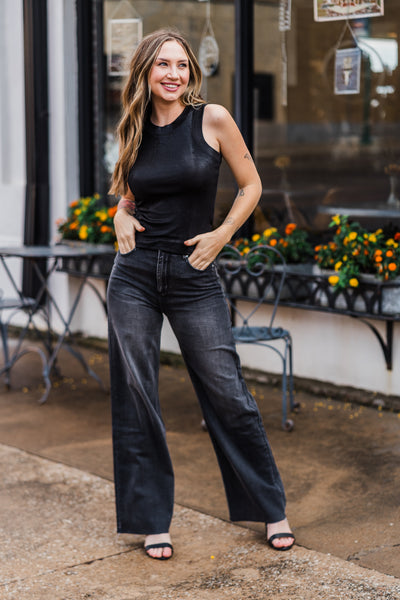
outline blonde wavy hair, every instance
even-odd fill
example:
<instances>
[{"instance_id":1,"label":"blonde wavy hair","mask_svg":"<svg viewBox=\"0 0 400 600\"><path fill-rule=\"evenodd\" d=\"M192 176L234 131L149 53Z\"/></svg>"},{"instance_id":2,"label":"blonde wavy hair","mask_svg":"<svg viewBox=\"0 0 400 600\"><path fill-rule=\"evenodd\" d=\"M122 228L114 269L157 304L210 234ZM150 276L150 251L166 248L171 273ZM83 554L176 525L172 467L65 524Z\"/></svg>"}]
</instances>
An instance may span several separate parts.
<instances>
[{"instance_id":1,"label":"blonde wavy hair","mask_svg":"<svg viewBox=\"0 0 400 600\"><path fill-rule=\"evenodd\" d=\"M189 105L194 106L205 103L200 94L202 75L198 62L189 44L177 31L170 29L160 29L144 37L138 46L131 60L129 76L122 93L122 103L123 113L117 128L117 134L119 142L119 157L114 169L109 193L117 196L126 194L128 190L128 175L136 159L139 147L142 140L143 126L151 101L151 93L148 82L149 74L163 44L168 41L177 41L187 53L190 74L188 86L181 98L181 103L185 106Z\"/></svg>"}]
</instances>

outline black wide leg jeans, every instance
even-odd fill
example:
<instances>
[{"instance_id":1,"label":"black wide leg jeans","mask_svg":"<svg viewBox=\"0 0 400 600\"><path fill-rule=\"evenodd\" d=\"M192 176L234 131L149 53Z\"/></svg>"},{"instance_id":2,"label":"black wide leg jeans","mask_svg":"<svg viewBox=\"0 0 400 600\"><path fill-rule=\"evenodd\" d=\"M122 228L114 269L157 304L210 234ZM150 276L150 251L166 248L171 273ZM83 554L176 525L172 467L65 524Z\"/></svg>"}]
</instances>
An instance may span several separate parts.
<instances>
[{"instance_id":1,"label":"black wide leg jeans","mask_svg":"<svg viewBox=\"0 0 400 600\"><path fill-rule=\"evenodd\" d=\"M257 406L244 381L232 334L228 308L214 263L202 272L190 266L188 257L155 250L137 248L126 254L117 254L108 287L109 333L115 483L118 533L154 534L168 532L172 518L174 497L174 476L160 409L158 388L160 338L163 315L167 317L176 336L204 415L220 466L232 521L276 522L285 518L285 498L283 486L265 432Z\"/></svg>"}]
</instances>

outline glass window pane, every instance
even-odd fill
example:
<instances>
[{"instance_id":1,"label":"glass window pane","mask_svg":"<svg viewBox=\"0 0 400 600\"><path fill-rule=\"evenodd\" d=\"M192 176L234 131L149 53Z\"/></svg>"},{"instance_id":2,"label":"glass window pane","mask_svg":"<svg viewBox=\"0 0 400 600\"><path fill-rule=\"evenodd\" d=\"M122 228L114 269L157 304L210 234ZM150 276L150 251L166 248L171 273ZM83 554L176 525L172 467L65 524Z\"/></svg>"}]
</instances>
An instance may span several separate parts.
<instances>
[{"instance_id":1,"label":"glass window pane","mask_svg":"<svg viewBox=\"0 0 400 600\"><path fill-rule=\"evenodd\" d=\"M255 2L255 156L264 186L258 229L269 223L278 227L292 220L314 231L324 230L337 210L345 211L373 226L395 218L394 206L387 203L389 192L389 179L384 169L388 164L399 163L399 104L396 100L399 76L398 55L399 1L385 2L385 15L380 17L348 20L362 52L359 93L336 95L334 84L335 52L341 37L340 48L356 47L351 31L346 26L346 21L314 22L312 1L292 0L292 26L284 41L278 26L279 2ZM287 106L282 105L285 69L281 43L285 44L287 55ZM344 72L338 71L338 77L348 77Z\"/></svg>"},{"instance_id":2,"label":"glass window pane","mask_svg":"<svg viewBox=\"0 0 400 600\"><path fill-rule=\"evenodd\" d=\"M202 96L210 102L222 104L233 113L234 57L234 1L213 1L208 8L207 3L194 0L104 0L103 18L104 22L104 53L106 57L104 135L104 169L106 173L105 180L109 181L118 153L115 131L120 116L121 106L121 93L125 79L124 75L125 53L130 57L129 42L139 38L138 31L145 35L162 27L173 27L178 29L188 40L198 57L201 42L204 37L213 34L219 50L219 64L212 69L212 75L203 77ZM234 182L227 167L222 165L220 181L220 191L217 196L216 221L220 220L233 200L235 192ZM209 14L211 24L211 31L207 18ZM125 35L125 42L121 40Z\"/></svg>"}]
</instances>

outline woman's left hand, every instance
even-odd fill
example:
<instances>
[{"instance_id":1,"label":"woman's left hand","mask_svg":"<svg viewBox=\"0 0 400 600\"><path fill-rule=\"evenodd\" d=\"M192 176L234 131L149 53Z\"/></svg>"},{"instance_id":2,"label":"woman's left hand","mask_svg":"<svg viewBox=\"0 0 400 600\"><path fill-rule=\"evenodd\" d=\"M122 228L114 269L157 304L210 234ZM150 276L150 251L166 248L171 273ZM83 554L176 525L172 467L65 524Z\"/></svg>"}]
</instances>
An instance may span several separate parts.
<instances>
[{"instance_id":1,"label":"woman's left hand","mask_svg":"<svg viewBox=\"0 0 400 600\"><path fill-rule=\"evenodd\" d=\"M214 230L214 231L198 235L184 242L185 246L195 246L195 248L190 256L189 261L194 268L200 270L205 270L215 259L223 247L230 239L223 230L221 227Z\"/></svg>"}]
</instances>

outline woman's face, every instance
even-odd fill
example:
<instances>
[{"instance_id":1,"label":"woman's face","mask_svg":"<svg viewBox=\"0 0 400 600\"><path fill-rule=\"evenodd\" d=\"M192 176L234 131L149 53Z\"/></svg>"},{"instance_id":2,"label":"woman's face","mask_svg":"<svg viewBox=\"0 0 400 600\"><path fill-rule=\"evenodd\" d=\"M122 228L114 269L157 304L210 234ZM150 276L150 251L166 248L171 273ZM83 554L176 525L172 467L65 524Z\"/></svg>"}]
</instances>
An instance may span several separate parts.
<instances>
[{"instance_id":1,"label":"woman's face","mask_svg":"<svg viewBox=\"0 0 400 600\"><path fill-rule=\"evenodd\" d=\"M183 47L176 40L171 40L165 42L161 47L158 55L149 73L149 83L151 90L152 98L158 98L166 102L172 102L178 100L183 94L187 88L190 77L190 70L188 57Z\"/></svg>"}]
</instances>

